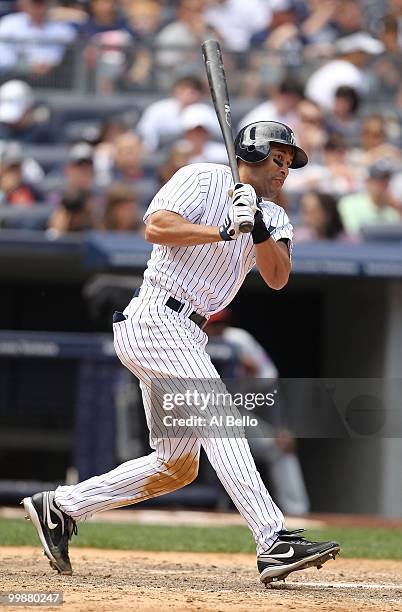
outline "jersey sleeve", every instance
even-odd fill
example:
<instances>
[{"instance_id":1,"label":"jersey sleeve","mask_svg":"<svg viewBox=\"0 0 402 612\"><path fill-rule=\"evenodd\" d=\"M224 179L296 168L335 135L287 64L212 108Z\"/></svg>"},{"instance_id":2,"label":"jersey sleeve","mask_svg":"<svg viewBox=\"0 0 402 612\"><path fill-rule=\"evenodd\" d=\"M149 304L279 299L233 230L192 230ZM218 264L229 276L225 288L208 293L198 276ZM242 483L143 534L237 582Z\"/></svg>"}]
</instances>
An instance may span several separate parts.
<instances>
[{"instance_id":1,"label":"jersey sleeve","mask_svg":"<svg viewBox=\"0 0 402 612\"><path fill-rule=\"evenodd\" d=\"M175 174L159 191L155 196L149 206L143 218L144 222L146 223L151 214L159 210L164 210L174 212L180 215L187 220L193 223L197 222L204 211L205 205L205 193L202 188L198 171L196 167L189 165L178 170Z\"/></svg>"},{"instance_id":2,"label":"jersey sleeve","mask_svg":"<svg viewBox=\"0 0 402 612\"><path fill-rule=\"evenodd\" d=\"M283 240L287 242L290 256L292 254L293 246L293 237L294 231L287 215L283 208L274 204L263 206L262 210L264 221L271 234L271 237L276 241Z\"/></svg>"}]
</instances>

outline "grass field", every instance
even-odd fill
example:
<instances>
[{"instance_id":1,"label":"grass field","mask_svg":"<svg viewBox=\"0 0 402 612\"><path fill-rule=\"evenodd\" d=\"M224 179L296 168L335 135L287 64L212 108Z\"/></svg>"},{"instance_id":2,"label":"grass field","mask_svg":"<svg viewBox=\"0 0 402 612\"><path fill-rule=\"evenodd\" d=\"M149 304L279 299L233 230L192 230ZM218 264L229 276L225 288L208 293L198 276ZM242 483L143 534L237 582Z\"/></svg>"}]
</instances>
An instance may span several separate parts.
<instances>
[{"instance_id":1,"label":"grass field","mask_svg":"<svg viewBox=\"0 0 402 612\"><path fill-rule=\"evenodd\" d=\"M247 527L238 526L216 527L209 527L124 524L92 522L79 525L79 536L73 539L73 546L109 549L132 550L169 551L251 553L255 552L254 543L250 532ZM333 528L306 531L306 538L323 540L334 539L341 544L343 557L381 559L402 559L402 530L346 528ZM0 545L9 546L40 545L36 531L28 521L14 519L0 519Z\"/></svg>"}]
</instances>

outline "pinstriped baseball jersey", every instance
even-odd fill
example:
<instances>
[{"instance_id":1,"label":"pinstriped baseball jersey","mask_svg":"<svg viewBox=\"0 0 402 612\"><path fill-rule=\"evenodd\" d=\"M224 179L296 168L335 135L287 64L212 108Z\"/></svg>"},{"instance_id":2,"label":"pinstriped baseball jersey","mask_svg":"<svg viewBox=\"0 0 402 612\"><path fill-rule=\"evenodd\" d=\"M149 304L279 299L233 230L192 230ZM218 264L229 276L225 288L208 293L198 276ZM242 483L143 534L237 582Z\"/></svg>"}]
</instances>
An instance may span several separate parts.
<instances>
[{"instance_id":1,"label":"pinstriped baseball jersey","mask_svg":"<svg viewBox=\"0 0 402 612\"><path fill-rule=\"evenodd\" d=\"M121 362L139 379L150 436L151 454L128 461L106 474L93 477L76 485L57 487L55 500L60 509L76 520L84 520L96 512L139 502L181 487L191 482L197 475L200 450L202 446L211 464L236 507L246 520L255 538L258 555L269 549L283 526L284 517L262 482L244 435L235 436L225 430L224 435L203 434L191 427L182 432L168 427L161 417L161 396L194 378L203 390L207 380L219 380L219 375L205 350L207 335L191 317L194 311L207 315L222 308L232 300L255 262L251 235L241 235L237 240L189 247L154 246L139 295L134 297L113 325L116 352ZM223 221L231 202L227 192L232 185L229 167L211 164L194 164L181 169L156 195L145 215L145 221L156 210L174 211L194 223L218 227ZM275 240L286 239L291 243L293 230L284 211L272 202L263 202L264 219ZM221 391L226 391L223 382L219 381ZM172 308L172 298L180 307ZM155 380L159 391L155 395Z\"/></svg>"},{"instance_id":2,"label":"pinstriped baseball jersey","mask_svg":"<svg viewBox=\"0 0 402 612\"><path fill-rule=\"evenodd\" d=\"M232 301L242 284L245 277L255 264L253 242L250 234L242 234L237 240L200 245L185 248L155 245L144 276L144 286L158 287L165 290L179 299L190 303L201 314L211 314L222 309ZM216 164L203 163L189 165L179 170L165 185L154 198L144 216L145 223L152 213L161 210L168 210L179 214L192 223L217 227L223 223L231 202L228 192L233 186L232 177L229 167ZM274 240L287 239L292 249L293 228L284 210L273 202L262 201L262 209L264 220Z\"/></svg>"}]
</instances>

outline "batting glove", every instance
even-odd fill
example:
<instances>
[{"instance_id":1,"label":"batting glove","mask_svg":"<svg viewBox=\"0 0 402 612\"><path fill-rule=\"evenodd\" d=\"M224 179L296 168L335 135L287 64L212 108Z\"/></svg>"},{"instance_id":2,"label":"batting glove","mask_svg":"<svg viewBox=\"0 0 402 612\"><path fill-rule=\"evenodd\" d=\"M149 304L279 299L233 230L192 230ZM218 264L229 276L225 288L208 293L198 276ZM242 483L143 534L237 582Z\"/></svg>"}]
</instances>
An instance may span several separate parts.
<instances>
[{"instance_id":1,"label":"batting glove","mask_svg":"<svg viewBox=\"0 0 402 612\"><path fill-rule=\"evenodd\" d=\"M246 223L252 230L254 223L254 216L257 210L257 206L258 198L253 187L249 184L237 183L234 188L233 193L233 203L223 224L220 228L220 234L223 240L232 240L237 238L241 232L241 224ZM250 229L245 230L250 232Z\"/></svg>"},{"instance_id":2,"label":"batting glove","mask_svg":"<svg viewBox=\"0 0 402 612\"><path fill-rule=\"evenodd\" d=\"M233 205L245 205L251 208L254 214L257 212L258 197L253 187L249 184L237 183L234 188L233 195Z\"/></svg>"},{"instance_id":3,"label":"batting glove","mask_svg":"<svg viewBox=\"0 0 402 612\"><path fill-rule=\"evenodd\" d=\"M223 224L219 228L220 237L225 241L237 239L241 232L240 225L245 222L250 224L253 228L254 218L254 212L249 206L241 203L236 204L232 204L230 208Z\"/></svg>"}]
</instances>

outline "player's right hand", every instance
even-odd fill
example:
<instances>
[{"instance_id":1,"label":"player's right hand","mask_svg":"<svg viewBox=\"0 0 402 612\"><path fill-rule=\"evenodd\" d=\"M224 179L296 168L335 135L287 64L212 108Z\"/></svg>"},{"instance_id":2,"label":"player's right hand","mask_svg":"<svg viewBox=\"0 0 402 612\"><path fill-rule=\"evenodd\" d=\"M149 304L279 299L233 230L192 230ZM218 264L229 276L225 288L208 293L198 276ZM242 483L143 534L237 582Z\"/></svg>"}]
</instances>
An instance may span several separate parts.
<instances>
[{"instance_id":1,"label":"player's right hand","mask_svg":"<svg viewBox=\"0 0 402 612\"><path fill-rule=\"evenodd\" d=\"M248 206L253 210L254 214L257 212L257 207L259 199L254 189L251 184L236 183L233 192L233 205L244 205Z\"/></svg>"},{"instance_id":2,"label":"player's right hand","mask_svg":"<svg viewBox=\"0 0 402 612\"><path fill-rule=\"evenodd\" d=\"M228 241L237 239L240 234L240 224L244 222L250 223L252 228L254 224L254 211L250 206L240 201L233 203L230 208L224 222L219 228L219 232L222 240Z\"/></svg>"}]
</instances>

